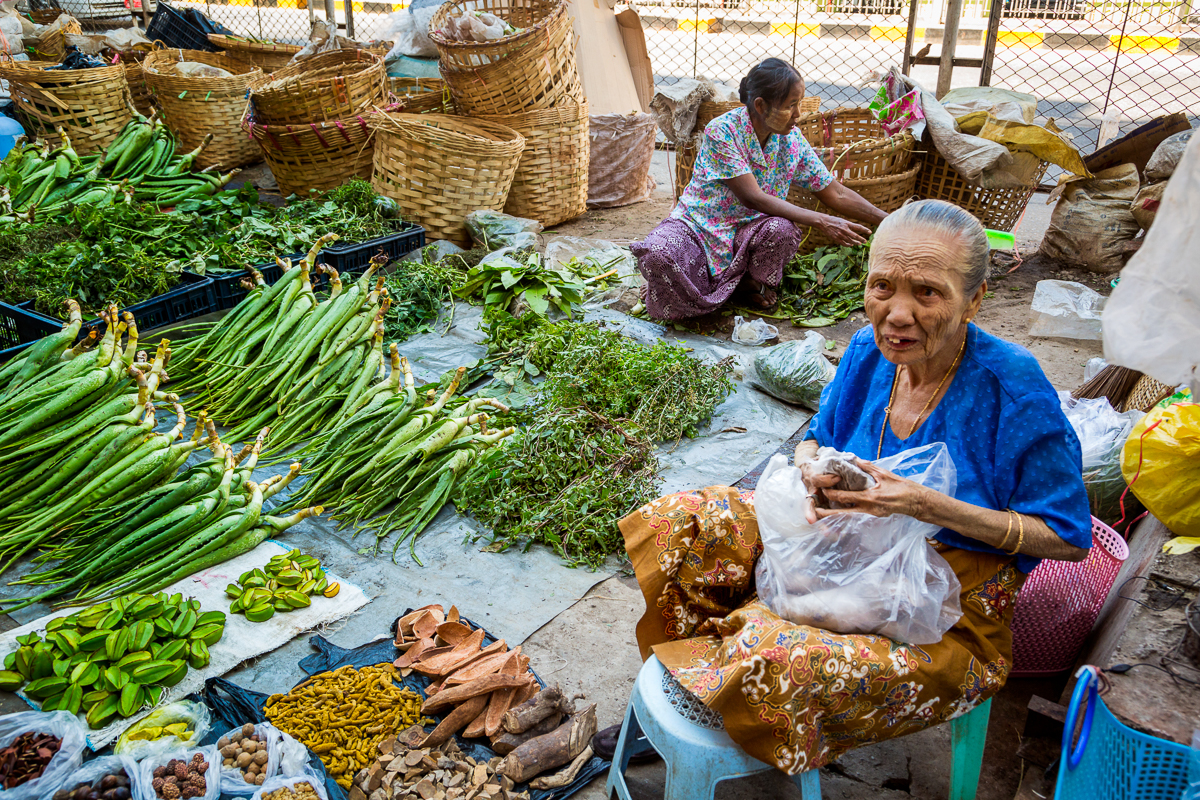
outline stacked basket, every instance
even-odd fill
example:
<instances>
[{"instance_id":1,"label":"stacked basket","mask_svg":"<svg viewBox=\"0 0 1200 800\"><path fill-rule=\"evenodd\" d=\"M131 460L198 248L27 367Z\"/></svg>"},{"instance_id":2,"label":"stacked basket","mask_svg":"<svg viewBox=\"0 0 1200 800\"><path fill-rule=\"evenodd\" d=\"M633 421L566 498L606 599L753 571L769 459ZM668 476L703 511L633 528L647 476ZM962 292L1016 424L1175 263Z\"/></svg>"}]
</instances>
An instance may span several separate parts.
<instances>
[{"instance_id":1,"label":"stacked basket","mask_svg":"<svg viewBox=\"0 0 1200 800\"><path fill-rule=\"evenodd\" d=\"M223 54L192 50L164 49L148 54L142 65L145 79L163 113L166 125L176 135L180 149L187 151L194 150L210 132L214 138L195 160L200 167L219 165L224 171L260 161L262 155L257 145L242 133L240 122L245 112L247 88L264 74L259 68L236 61ZM182 62L200 63L232 73L229 77L192 77L179 74L175 66Z\"/></svg>"},{"instance_id":2,"label":"stacked basket","mask_svg":"<svg viewBox=\"0 0 1200 800\"><path fill-rule=\"evenodd\" d=\"M1017 224L1049 165L1043 160L1027 186L1013 188L989 189L962 177L942 156L932 144L927 144L921 159L921 172L915 187L916 196L923 199L937 199L947 201L966 210L978 218L986 229L1011 232Z\"/></svg>"},{"instance_id":3,"label":"stacked basket","mask_svg":"<svg viewBox=\"0 0 1200 800\"><path fill-rule=\"evenodd\" d=\"M250 87L251 104L242 125L258 144L284 196L333 189L355 176L371 178L375 138L366 115L384 103L386 90L384 62L379 56L363 50L337 50L313 56L264 76Z\"/></svg>"},{"instance_id":4,"label":"stacked basket","mask_svg":"<svg viewBox=\"0 0 1200 800\"><path fill-rule=\"evenodd\" d=\"M207 34L209 41L236 60L258 67L266 74L286 67L296 53L301 50L302 46L272 41L258 41L219 34Z\"/></svg>"},{"instance_id":5,"label":"stacked basket","mask_svg":"<svg viewBox=\"0 0 1200 800\"><path fill-rule=\"evenodd\" d=\"M447 85L442 79L400 76L393 76L389 79L389 90L396 101L402 105L405 113L429 113L454 114L454 104Z\"/></svg>"},{"instance_id":6,"label":"stacked basket","mask_svg":"<svg viewBox=\"0 0 1200 800\"><path fill-rule=\"evenodd\" d=\"M676 149L675 184L675 195L678 200L692 177L702 135L708 123L719 116L741 107L742 103L735 101L729 102L703 101L698 108L696 122L693 132L693 136L690 142L680 145ZM819 109L821 101L819 97L804 97L800 104L800 113L804 115L815 114Z\"/></svg>"},{"instance_id":7,"label":"stacked basket","mask_svg":"<svg viewBox=\"0 0 1200 800\"><path fill-rule=\"evenodd\" d=\"M865 108L841 108L833 111L810 115L801 119L799 127L825 165L837 180L885 212L895 211L914 194L921 163L914 158L915 138L906 130L891 136L885 135L873 112ZM815 211L821 208L819 200L809 191L793 185L787 199L794 204ZM808 230L799 250L803 254L834 243L821 232L813 228Z\"/></svg>"},{"instance_id":8,"label":"stacked basket","mask_svg":"<svg viewBox=\"0 0 1200 800\"><path fill-rule=\"evenodd\" d=\"M455 0L442 6L430 22L430 34L439 52L439 67L458 113L481 122L515 131L525 144L508 193L494 192L505 212L537 220L548 227L583 214L586 209L589 156L588 113L575 58L573 25L564 0ZM484 42L453 40L443 33L450 18L467 13L492 13L518 30L515 34Z\"/></svg>"},{"instance_id":9,"label":"stacked basket","mask_svg":"<svg viewBox=\"0 0 1200 800\"><path fill-rule=\"evenodd\" d=\"M123 65L73 70L45 70L45 65L28 62L0 62L0 79L8 81L13 102L29 129L39 138L57 145L60 140L57 130L61 128L79 155L87 155L110 144L132 116L129 90Z\"/></svg>"}]
</instances>

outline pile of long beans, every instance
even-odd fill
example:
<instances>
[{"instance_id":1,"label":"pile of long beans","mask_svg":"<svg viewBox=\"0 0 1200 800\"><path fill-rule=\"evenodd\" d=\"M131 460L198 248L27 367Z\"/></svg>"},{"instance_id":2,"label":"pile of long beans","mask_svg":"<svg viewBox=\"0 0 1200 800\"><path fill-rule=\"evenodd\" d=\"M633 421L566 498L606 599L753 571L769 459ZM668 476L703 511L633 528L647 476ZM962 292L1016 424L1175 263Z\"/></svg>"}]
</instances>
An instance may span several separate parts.
<instances>
[{"instance_id":1,"label":"pile of long beans","mask_svg":"<svg viewBox=\"0 0 1200 800\"><path fill-rule=\"evenodd\" d=\"M233 427L227 438L240 439L267 425L272 428L271 450L278 450L296 444L364 402L378 377L386 373L383 349L383 318L390 303L381 281L373 291L370 282L383 261L374 261L360 278L344 287L335 269L317 267L331 275L330 297L318 303L310 278L320 248L338 237L328 235L321 237L298 264L280 260L283 276L269 287L257 272L253 289L229 315L199 335L178 345L173 374L177 391L197 391L197 399L219 423Z\"/></svg>"},{"instance_id":2,"label":"pile of long beans","mask_svg":"<svg viewBox=\"0 0 1200 800\"><path fill-rule=\"evenodd\" d=\"M72 525L70 540L40 555L37 562L58 561L55 567L44 567L14 583L54 586L33 596L14 599L9 611L43 600L62 597L75 590L71 604L94 603L131 592L152 593L187 576L249 552L268 537L278 535L293 524L322 512L320 507L302 509L286 518L264 514L262 504L284 489L300 472L300 464L293 464L289 472L257 483L250 479L268 431L264 431L237 454L213 436L210 440L211 458L184 471L172 481L95 511Z\"/></svg>"},{"instance_id":3,"label":"pile of long beans","mask_svg":"<svg viewBox=\"0 0 1200 800\"><path fill-rule=\"evenodd\" d=\"M439 398L433 391L419 400L406 359L398 359L405 378L402 392L394 379L381 384L365 404L313 443L308 485L289 501L294 506L316 501L334 508L341 527L372 528L376 534L375 553L393 532L399 532L392 549L393 560L400 545L407 541L411 555L418 564L422 563L415 553L416 540L449 499L459 478L474 464L480 454L514 432L513 427L489 433L486 424L489 416L478 409L489 406L505 413L508 409L493 398L475 398L447 411L446 406L454 396L466 369L461 367Z\"/></svg>"}]
</instances>

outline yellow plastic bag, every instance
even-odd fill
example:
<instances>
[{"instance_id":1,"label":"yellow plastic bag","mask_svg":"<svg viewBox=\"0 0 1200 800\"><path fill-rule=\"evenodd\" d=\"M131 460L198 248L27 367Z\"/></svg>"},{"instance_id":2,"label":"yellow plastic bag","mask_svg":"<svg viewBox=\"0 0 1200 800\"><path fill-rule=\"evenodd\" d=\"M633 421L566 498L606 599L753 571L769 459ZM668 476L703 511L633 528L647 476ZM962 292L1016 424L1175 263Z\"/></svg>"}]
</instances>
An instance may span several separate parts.
<instances>
[{"instance_id":1,"label":"yellow plastic bag","mask_svg":"<svg viewBox=\"0 0 1200 800\"><path fill-rule=\"evenodd\" d=\"M1164 549L1173 553L1188 552L1200 545L1200 403L1176 403L1164 408L1154 408L1135 426L1126 442L1122 455L1122 473L1132 491L1145 507L1178 537L1169 542Z\"/></svg>"}]
</instances>

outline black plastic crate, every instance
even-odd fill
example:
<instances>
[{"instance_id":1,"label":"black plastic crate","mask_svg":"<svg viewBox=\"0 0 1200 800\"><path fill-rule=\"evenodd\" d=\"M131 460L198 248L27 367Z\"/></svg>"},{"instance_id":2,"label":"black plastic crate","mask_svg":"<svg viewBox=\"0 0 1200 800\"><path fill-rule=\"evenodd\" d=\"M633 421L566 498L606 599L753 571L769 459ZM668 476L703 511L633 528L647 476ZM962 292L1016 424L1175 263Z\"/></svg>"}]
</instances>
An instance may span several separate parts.
<instances>
[{"instance_id":1,"label":"black plastic crate","mask_svg":"<svg viewBox=\"0 0 1200 800\"><path fill-rule=\"evenodd\" d=\"M240 284L242 280L250 278L250 270L239 272L219 275L212 278L214 291L214 310L226 310L234 307L250 292ZM269 286L282 276L282 269L273 261L252 265L250 267L263 274L264 280ZM295 262L303 258L307 253L294 253L280 258L289 259Z\"/></svg>"},{"instance_id":2,"label":"black plastic crate","mask_svg":"<svg viewBox=\"0 0 1200 800\"><path fill-rule=\"evenodd\" d=\"M146 38L152 41L161 41L169 47L217 52L221 49L209 41L205 32L188 19L184 14L172 7L164 0L159 0L156 11L146 31Z\"/></svg>"},{"instance_id":3,"label":"black plastic crate","mask_svg":"<svg viewBox=\"0 0 1200 800\"><path fill-rule=\"evenodd\" d=\"M329 246L321 252L321 260L336 269L340 275L351 274L361 274L369 265L372 258L381 251L388 256L388 262L394 261L411 252L419 249L425 245L425 229L415 223L405 222L400 224L398 231L393 234L359 243Z\"/></svg>"},{"instance_id":4,"label":"black plastic crate","mask_svg":"<svg viewBox=\"0 0 1200 800\"><path fill-rule=\"evenodd\" d=\"M120 313L130 312L134 317L140 334L148 331L188 320L212 312L215 308L215 296L212 279L186 272L181 272L181 280L177 286L165 293L122 309ZM101 335L106 331L106 323L98 317L84 322L81 328L79 338L86 336L87 332L94 329ZM42 314L31 309L27 313L41 320L52 328L41 333L39 337L61 328L63 321Z\"/></svg>"},{"instance_id":5,"label":"black plastic crate","mask_svg":"<svg viewBox=\"0 0 1200 800\"><path fill-rule=\"evenodd\" d=\"M32 310L33 300L13 305L0 303L0 363L7 361L44 336L61 330L61 322L57 323Z\"/></svg>"}]
</instances>

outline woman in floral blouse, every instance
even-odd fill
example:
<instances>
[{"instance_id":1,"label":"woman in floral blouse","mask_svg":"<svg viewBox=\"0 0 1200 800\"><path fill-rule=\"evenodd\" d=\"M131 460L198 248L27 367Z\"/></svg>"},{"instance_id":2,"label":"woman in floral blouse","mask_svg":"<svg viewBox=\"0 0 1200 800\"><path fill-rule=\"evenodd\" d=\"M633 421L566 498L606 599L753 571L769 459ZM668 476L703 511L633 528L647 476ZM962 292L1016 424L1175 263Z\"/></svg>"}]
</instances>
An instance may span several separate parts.
<instances>
[{"instance_id":1,"label":"woman in floral blouse","mask_svg":"<svg viewBox=\"0 0 1200 800\"><path fill-rule=\"evenodd\" d=\"M841 245L861 244L870 233L868 227L833 216L796 207L785 199L793 182L813 192L825 207L874 226L887 215L832 177L796 126L805 89L801 75L787 63L771 57L753 68L740 84L742 107L716 118L706 127L691 180L671 215L632 249L647 284L644 297L650 316L668 320L696 317L716 310L739 289L748 303L765 310L775 306L783 269L801 244L803 228L813 227Z\"/></svg>"}]
</instances>

